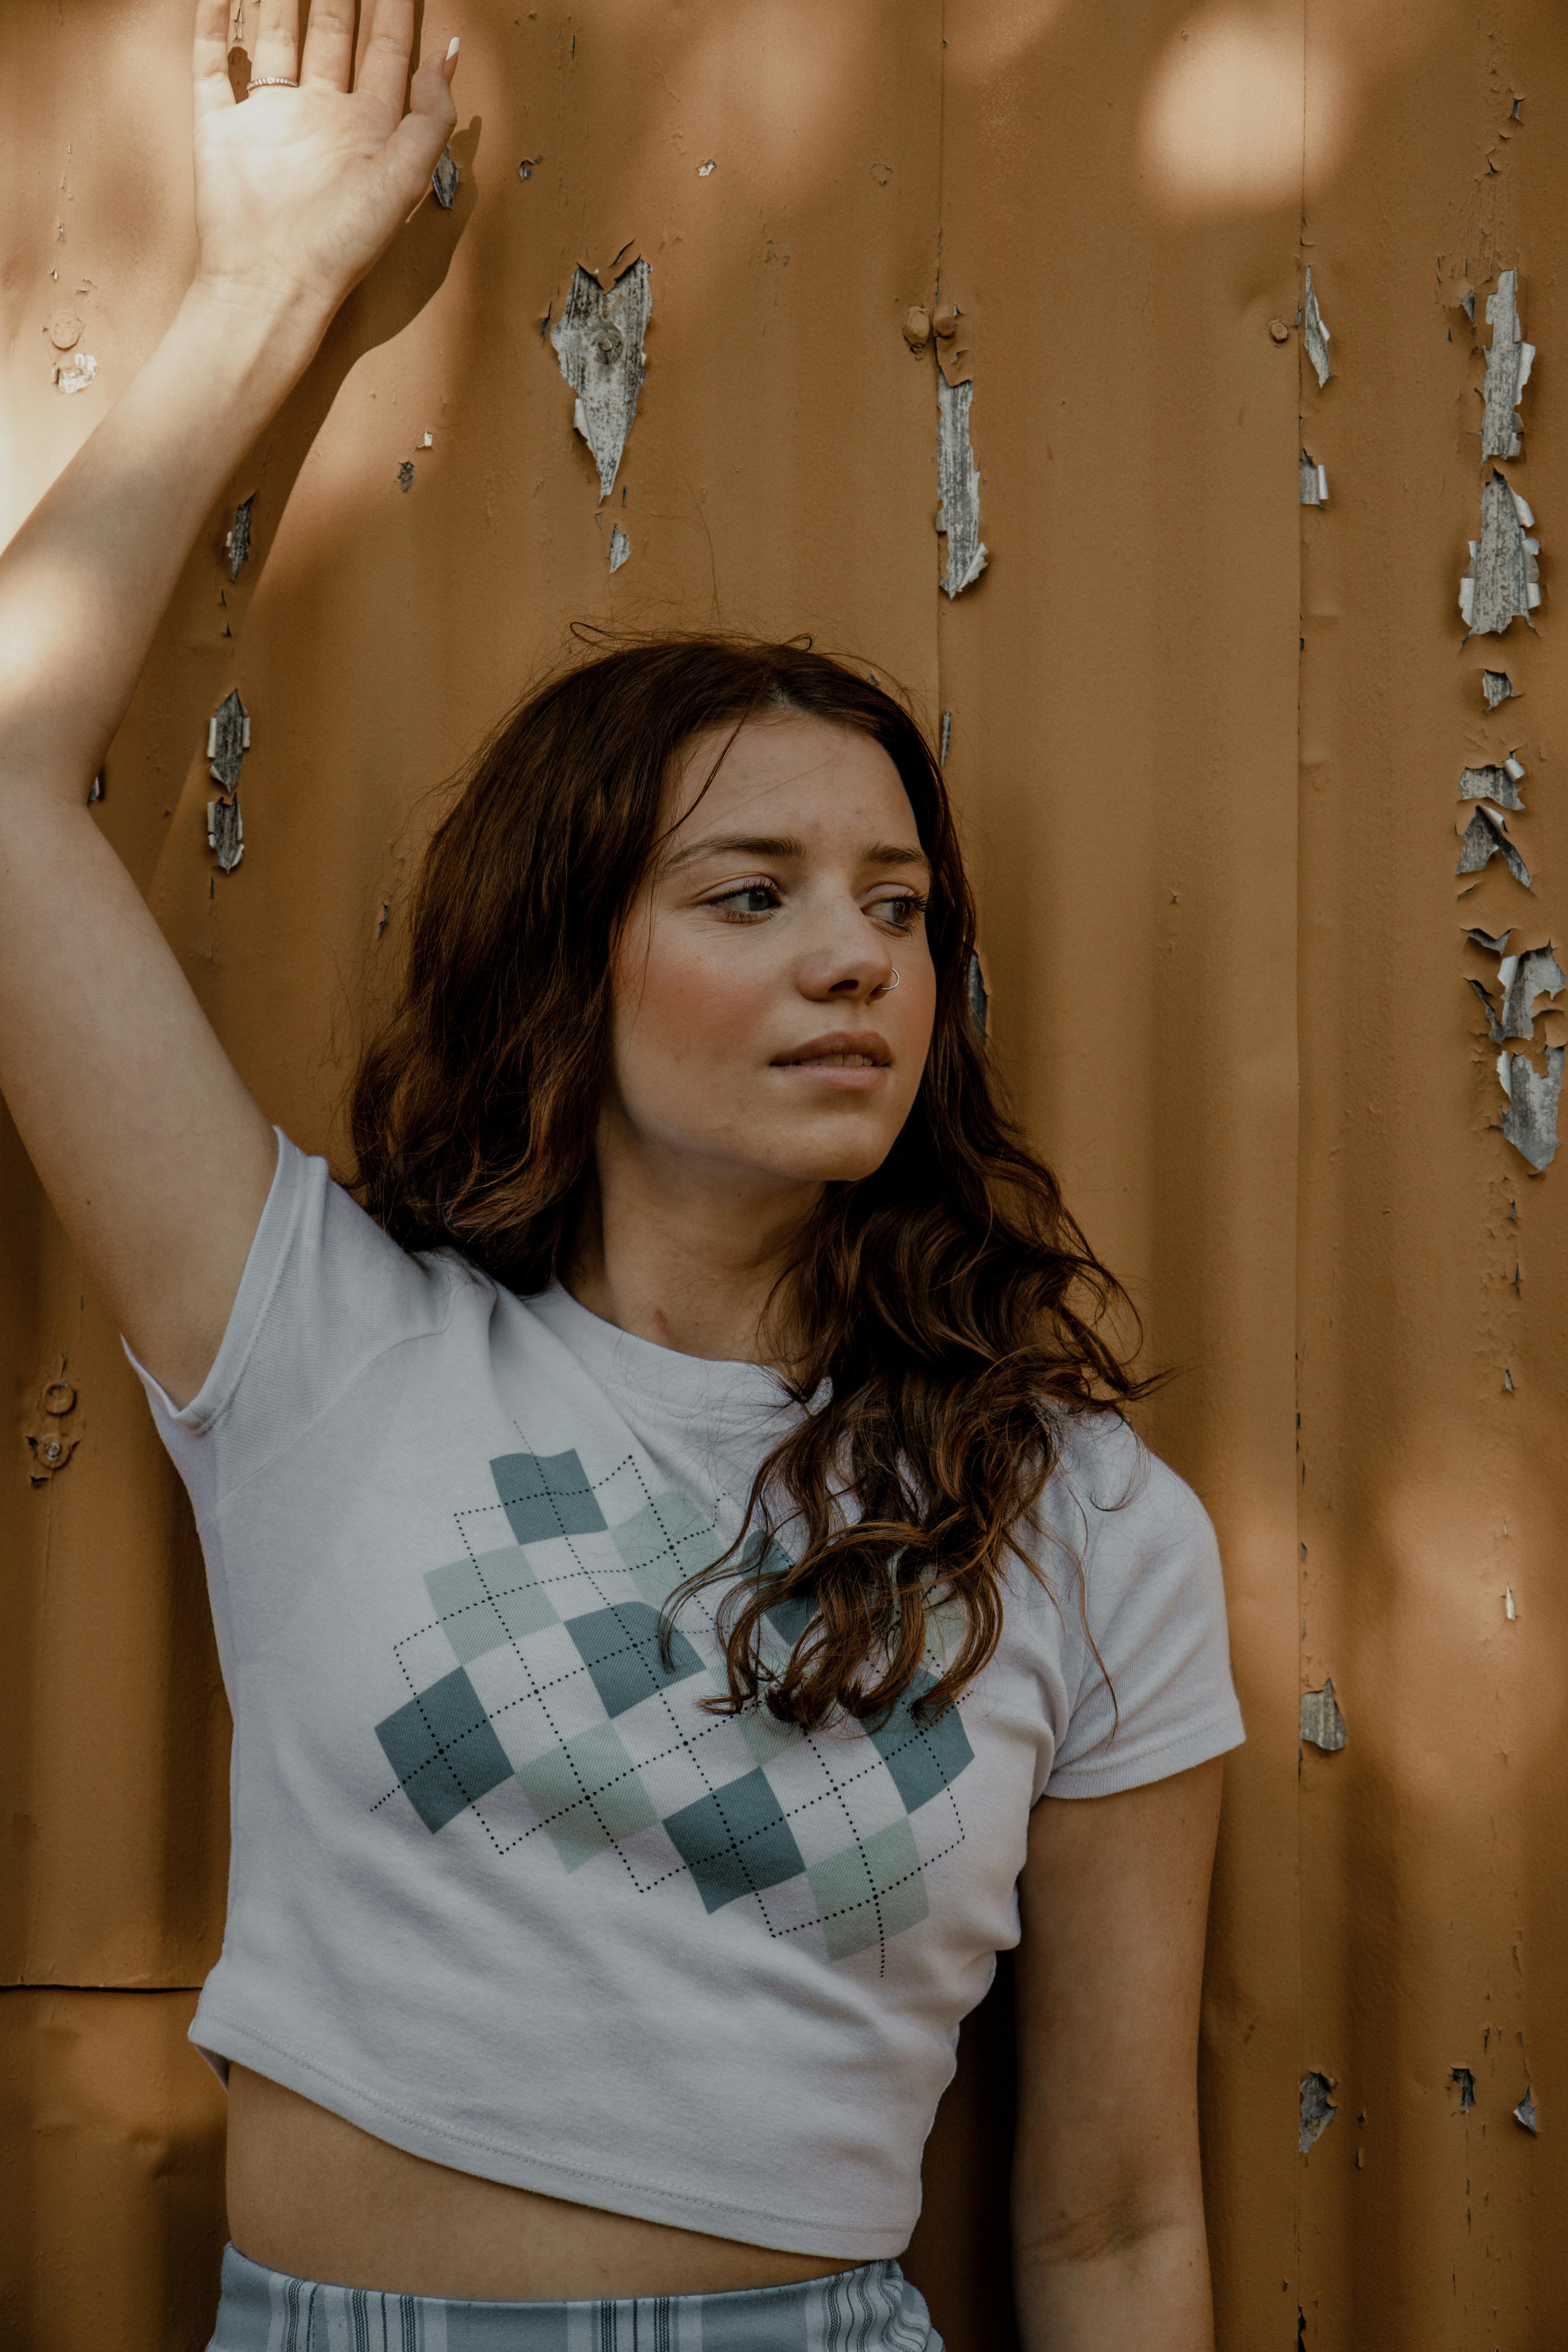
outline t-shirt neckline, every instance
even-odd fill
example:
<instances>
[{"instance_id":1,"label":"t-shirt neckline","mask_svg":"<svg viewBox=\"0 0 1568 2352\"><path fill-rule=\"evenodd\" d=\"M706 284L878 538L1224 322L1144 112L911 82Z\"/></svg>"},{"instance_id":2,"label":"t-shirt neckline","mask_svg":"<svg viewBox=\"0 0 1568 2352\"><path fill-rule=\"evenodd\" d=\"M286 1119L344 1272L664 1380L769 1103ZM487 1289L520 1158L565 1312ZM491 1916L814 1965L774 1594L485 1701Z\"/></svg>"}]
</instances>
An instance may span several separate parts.
<instances>
[{"instance_id":1,"label":"t-shirt neckline","mask_svg":"<svg viewBox=\"0 0 1568 2352\"><path fill-rule=\"evenodd\" d=\"M768 1366L742 1360L703 1358L666 1348L616 1326L584 1307L558 1279L528 1304L596 1379L668 1408L673 1402L700 1411L707 1421L745 1422L762 1412L775 1412L794 1402L783 1377Z\"/></svg>"}]
</instances>

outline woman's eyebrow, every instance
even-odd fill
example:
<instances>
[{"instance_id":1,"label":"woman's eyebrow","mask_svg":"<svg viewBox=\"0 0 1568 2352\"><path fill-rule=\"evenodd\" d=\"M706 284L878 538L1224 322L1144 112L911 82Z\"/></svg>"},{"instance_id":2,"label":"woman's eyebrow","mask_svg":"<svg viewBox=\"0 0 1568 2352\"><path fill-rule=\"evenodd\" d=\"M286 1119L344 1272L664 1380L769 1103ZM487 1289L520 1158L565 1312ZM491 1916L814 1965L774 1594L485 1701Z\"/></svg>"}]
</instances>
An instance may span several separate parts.
<instances>
[{"instance_id":1,"label":"woman's eyebrow","mask_svg":"<svg viewBox=\"0 0 1568 2352\"><path fill-rule=\"evenodd\" d=\"M763 861L784 862L803 859L806 854L805 845L796 837L740 835L720 835L696 839L666 860L665 872L673 871L700 857L713 856L738 856ZM881 843L870 845L862 854L863 864L878 866L916 866L930 871L930 860L918 845Z\"/></svg>"}]
</instances>

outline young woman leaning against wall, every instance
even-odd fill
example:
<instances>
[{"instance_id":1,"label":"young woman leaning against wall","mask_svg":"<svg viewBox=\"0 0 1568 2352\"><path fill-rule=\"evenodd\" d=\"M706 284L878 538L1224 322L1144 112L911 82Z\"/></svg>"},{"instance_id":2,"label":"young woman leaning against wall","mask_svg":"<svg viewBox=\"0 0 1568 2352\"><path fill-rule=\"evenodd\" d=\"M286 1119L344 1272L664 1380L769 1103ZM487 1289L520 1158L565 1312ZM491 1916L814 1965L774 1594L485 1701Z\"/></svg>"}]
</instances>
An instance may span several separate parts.
<instances>
[{"instance_id":1,"label":"young woman leaning against wall","mask_svg":"<svg viewBox=\"0 0 1568 2352\"><path fill-rule=\"evenodd\" d=\"M921 2154L964 2015L1018 1942L1021 2074L1014 2219L1017 2304L1029 2352L1205 2352L1213 2338L1194 2109L1196 2003L1222 1753L1239 1739L1214 1538L1200 1506L1121 1417L1137 1385L1103 1332L1115 1288L997 1103L966 1009L973 910L937 764L906 711L861 676L796 646L645 640L561 675L500 725L426 856L402 999L354 1081L354 1193L276 1134L237 1078L86 801L186 553L244 452L308 365L331 317L418 200L452 126L457 42L408 81L413 0L380 0L355 89L349 0L316 0L297 55L294 0L262 0L251 92L237 105L226 72L228 0L199 0L195 47L197 276L159 350L12 543L0 566L0 1052L7 1102L62 1221L116 1313L200 1525L236 1738L230 1916L192 2035L229 2085L229 2224L216 2347L348 2343L372 2309L388 2341L519 2350L627 2341L736 2352L938 2346L897 2260L917 2215Z\"/></svg>"}]
</instances>

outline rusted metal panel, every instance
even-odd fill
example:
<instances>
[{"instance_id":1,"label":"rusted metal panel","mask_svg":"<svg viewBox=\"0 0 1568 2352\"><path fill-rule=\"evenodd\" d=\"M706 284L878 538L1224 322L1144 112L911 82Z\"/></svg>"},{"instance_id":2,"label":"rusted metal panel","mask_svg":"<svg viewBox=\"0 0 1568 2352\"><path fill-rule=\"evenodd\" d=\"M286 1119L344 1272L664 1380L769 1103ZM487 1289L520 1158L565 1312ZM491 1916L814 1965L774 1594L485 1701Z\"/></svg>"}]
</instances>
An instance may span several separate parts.
<instances>
[{"instance_id":1,"label":"rusted metal panel","mask_svg":"<svg viewBox=\"0 0 1568 2352\"><path fill-rule=\"evenodd\" d=\"M1500 967L1563 938L1568 814L1554 780L1565 694L1548 554L1568 481L1568 422L1553 364L1485 398L1494 344L1517 314L1554 363L1568 323L1561 289L1568 49L1546 12L1361 12L1308 0L1308 122L1338 142L1325 169L1309 152L1304 233L1335 331L1335 375L1322 393L1306 376L1303 431L1334 482L1334 508L1303 518L1300 1591L1303 1691L1333 1678L1351 1726L1343 1753L1301 1750L1301 2064L1335 2077L1339 2119L1300 2162L1301 2342L1311 2352L1363 2343L1440 2348L1549 2340L1562 2273L1566 2150L1552 2121L1563 2086L1564 1888L1550 1827L1565 1795L1557 1664L1568 1637L1561 1444L1568 1253L1561 1163L1538 1175L1508 1139L1492 1024L1522 1011ZM1449 586L1484 508L1515 546L1507 635L1471 635ZM1458 877L1453 826L1495 801L1532 889L1497 856ZM1510 1045L1548 1087L1551 1022L1537 986L1531 1042ZM1514 493L1542 526L1542 603L1531 608L1528 534ZM1482 426L1523 422L1517 451L1488 451ZM1517 808L1500 793L1457 800L1458 776L1514 786ZM1350 26L1369 43L1347 79ZM1528 2086L1539 2135L1514 2119Z\"/></svg>"}]
</instances>

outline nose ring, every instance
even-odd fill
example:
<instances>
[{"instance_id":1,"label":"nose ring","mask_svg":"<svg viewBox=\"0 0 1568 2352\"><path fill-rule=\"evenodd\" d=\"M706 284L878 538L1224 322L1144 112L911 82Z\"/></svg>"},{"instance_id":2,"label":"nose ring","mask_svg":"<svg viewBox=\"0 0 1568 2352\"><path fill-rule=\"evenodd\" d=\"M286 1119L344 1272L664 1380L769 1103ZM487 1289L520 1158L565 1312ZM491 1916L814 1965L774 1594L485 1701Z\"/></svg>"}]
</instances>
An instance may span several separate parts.
<instances>
[{"instance_id":1,"label":"nose ring","mask_svg":"<svg viewBox=\"0 0 1568 2352\"><path fill-rule=\"evenodd\" d=\"M872 999L897 988L900 984L900 975L896 966L889 982L880 984L869 992Z\"/></svg>"}]
</instances>

